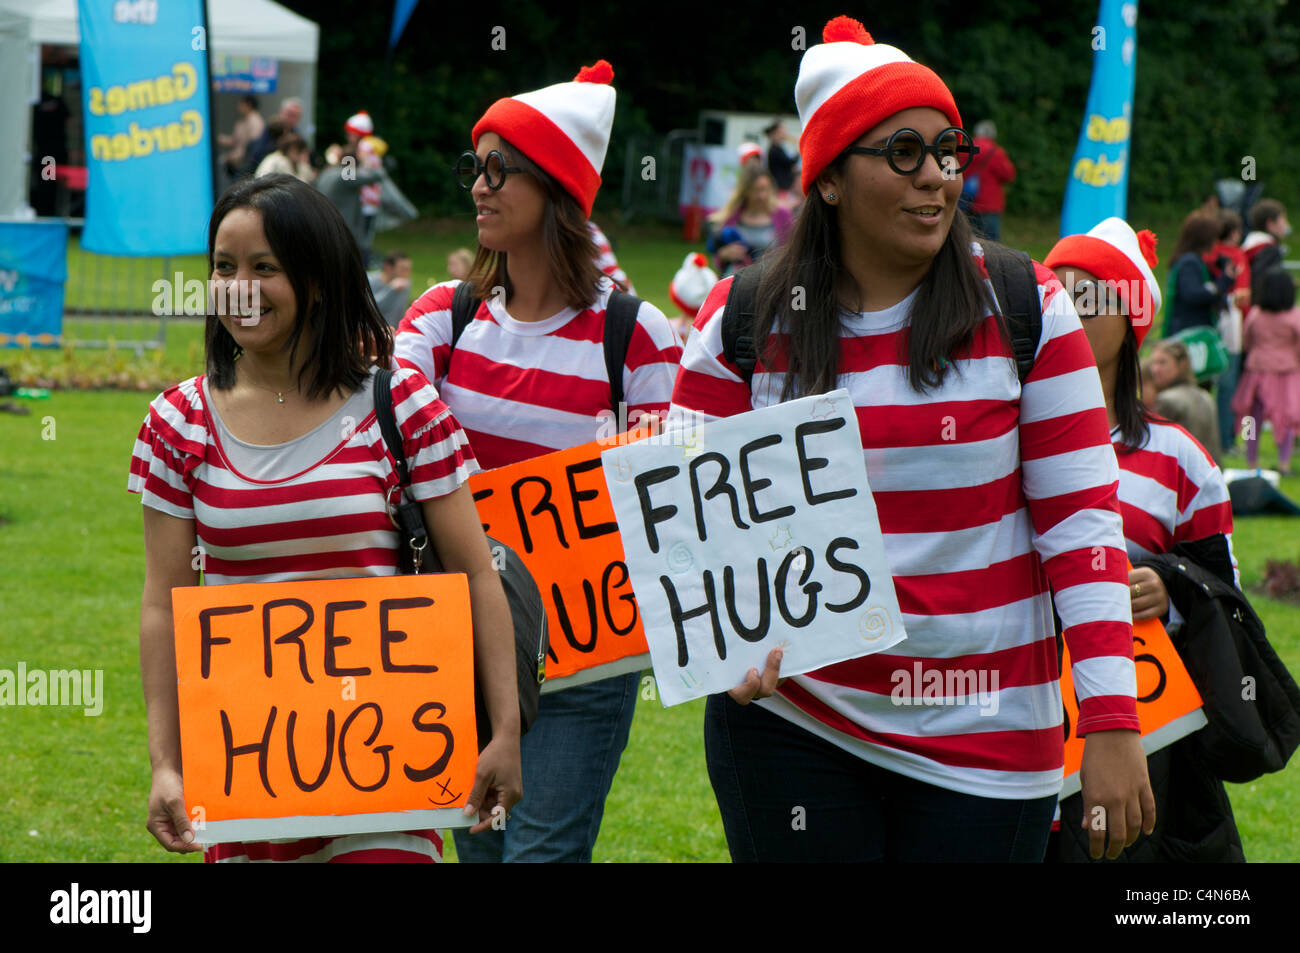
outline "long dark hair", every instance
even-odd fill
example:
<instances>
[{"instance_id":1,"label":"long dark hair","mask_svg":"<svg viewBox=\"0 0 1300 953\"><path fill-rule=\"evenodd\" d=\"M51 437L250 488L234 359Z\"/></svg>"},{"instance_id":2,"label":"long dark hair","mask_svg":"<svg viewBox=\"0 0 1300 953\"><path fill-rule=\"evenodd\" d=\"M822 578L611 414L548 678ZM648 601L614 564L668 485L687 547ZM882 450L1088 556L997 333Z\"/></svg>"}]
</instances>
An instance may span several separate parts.
<instances>
[{"instance_id":1,"label":"long dark hair","mask_svg":"<svg viewBox=\"0 0 1300 953\"><path fill-rule=\"evenodd\" d=\"M258 210L269 246L291 283L297 303L297 322L286 344L292 365L301 346L308 349L299 372L298 385L309 399L321 399L337 391L354 393L368 377L371 363L386 367L392 362L392 335L374 300L357 243L337 209L318 190L289 175L277 174L236 182L217 202L209 223L208 252L209 275L213 273L215 240L220 223L232 211L243 207ZM235 362L240 352L234 340L215 313L207 315L205 336L207 376L212 386L227 390L235 384Z\"/></svg>"},{"instance_id":2,"label":"long dark hair","mask_svg":"<svg viewBox=\"0 0 1300 953\"><path fill-rule=\"evenodd\" d=\"M769 253L759 286L752 340L768 342L761 352L766 366L774 366L777 338L768 335L779 326L784 333L786 374L782 399L834 390L839 374L841 312L836 292L836 279L843 261L836 207L825 202L819 190L811 190L787 244ZM970 346L975 332L993 308L992 296L970 252L972 233L964 213L958 210L943 244L921 282L911 308L911 315L924 318L913 322L901 342L910 385L919 392L942 385L950 360ZM845 161L843 154L828 167L837 171ZM999 321L1004 340L1010 345L1010 331ZM801 300L804 310L793 310L792 303Z\"/></svg>"},{"instance_id":3,"label":"long dark hair","mask_svg":"<svg viewBox=\"0 0 1300 953\"><path fill-rule=\"evenodd\" d=\"M1154 419L1162 419L1147 409L1140 397L1141 371L1138 343L1132 325L1129 324L1119 353L1116 372L1114 406L1123 452L1130 452L1144 446L1149 436L1149 422Z\"/></svg>"},{"instance_id":4,"label":"long dark hair","mask_svg":"<svg viewBox=\"0 0 1300 953\"><path fill-rule=\"evenodd\" d=\"M603 274L595 263L599 253L587 224L587 216L575 198L552 177L502 137L499 148L508 162L516 164L542 185L547 197L543 220L542 242L546 248L550 273L560 287L568 305L579 310L590 307L595 301ZM507 299L513 295L514 289L507 270L507 253L494 251L479 245L468 279L472 284L474 297L486 299L495 287L504 287Z\"/></svg>"}]
</instances>

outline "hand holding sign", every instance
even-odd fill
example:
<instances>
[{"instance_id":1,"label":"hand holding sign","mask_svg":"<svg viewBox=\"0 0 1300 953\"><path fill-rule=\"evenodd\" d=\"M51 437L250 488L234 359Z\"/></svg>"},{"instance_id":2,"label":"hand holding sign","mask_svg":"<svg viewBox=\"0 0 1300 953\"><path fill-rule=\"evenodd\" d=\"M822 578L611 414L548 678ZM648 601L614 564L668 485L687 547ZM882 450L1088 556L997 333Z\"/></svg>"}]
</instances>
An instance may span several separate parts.
<instances>
[{"instance_id":1,"label":"hand holding sign","mask_svg":"<svg viewBox=\"0 0 1300 953\"><path fill-rule=\"evenodd\" d=\"M467 825L462 812L472 785L479 799L502 782L493 754L477 767L472 639L467 577L451 574L340 579L175 588L172 593L186 814L203 844ZM170 781L156 779L151 799L151 828L165 845L179 833Z\"/></svg>"},{"instance_id":2,"label":"hand holding sign","mask_svg":"<svg viewBox=\"0 0 1300 953\"><path fill-rule=\"evenodd\" d=\"M737 701L771 694L779 675L796 675L891 647L905 637L867 477L856 415L848 393L842 390L723 420L690 432L676 431L602 453L602 461L663 702L668 705L735 688ZM743 688L751 669L760 669L748 687ZM774 649L782 650L774 665L768 660Z\"/></svg>"}]
</instances>

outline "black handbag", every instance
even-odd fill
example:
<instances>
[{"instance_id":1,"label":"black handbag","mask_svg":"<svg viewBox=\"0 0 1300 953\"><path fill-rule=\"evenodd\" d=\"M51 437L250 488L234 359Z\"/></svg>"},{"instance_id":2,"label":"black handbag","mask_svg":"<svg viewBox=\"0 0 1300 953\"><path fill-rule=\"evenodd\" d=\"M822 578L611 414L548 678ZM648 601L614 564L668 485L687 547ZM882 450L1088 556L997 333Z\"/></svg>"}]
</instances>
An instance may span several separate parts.
<instances>
[{"instance_id":1,"label":"black handbag","mask_svg":"<svg viewBox=\"0 0 1300 953\"><path fill-rule=\"evenodd\" d=\"M528 731L537 716L541 685L545 679L545 661L548 650L547 616L539 589L530 572L512 548L489 536L488 540L509 607L514 630L521 734ZM404 454L403 442L394 417L391 386L392 370L379 369L375 376L373 393L377 419L387 447L397 466L401 495L392 517L399 533L399 571L403 574L444 571L434 551L431 547L421 505L407 497L406 490L410 484L410 474ZM479 746L481 751L491 739L491 725L476 671L475 695Z\"/></svg>"}]
</instances>

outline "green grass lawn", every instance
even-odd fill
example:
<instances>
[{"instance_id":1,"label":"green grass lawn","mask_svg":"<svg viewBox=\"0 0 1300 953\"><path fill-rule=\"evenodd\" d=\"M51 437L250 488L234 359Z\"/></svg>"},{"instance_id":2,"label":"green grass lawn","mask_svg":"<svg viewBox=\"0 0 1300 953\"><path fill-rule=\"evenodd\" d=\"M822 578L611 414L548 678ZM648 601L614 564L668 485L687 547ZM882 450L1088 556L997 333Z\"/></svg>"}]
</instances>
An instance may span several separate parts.
<instances>
[{"instance_id":1,"label":"green grass lawn","mask_svg":"<svg viewBox=\"0 0 1300 953\"><path fill-rule=\"evenodd\" d=\"M31 669L99 669L104 672L105 708L98 718L60 708L0 707L0 861L196 861L164 853L144 829L149 772L137 645L139 603L144 571L139 500L124 491L131 445L154 391L57 392L48 400L27 402L31 416L0 415L0 667L13 669L21 659ZM728 859L718 814L704 768L701 701L665 710L657 700L642 699L607 808L594 859L601 861L687 861ZM1229 790L1250 860L1300 860L1300 757L1284 771ZM640 293L671 314L665 289L690 246L665 229L610 230L621 260ZM1268 517L1237 520L1234 541L1245 587L1259 583L1267 559L1300 559L1300 521ZM426 223L380 237L380 250L401 247L413 256L416 284L443 279L446 253L472 239L472 224ZM202 325L178 321L169 327L165 352L142 359L147 373L175 381L202 369ZM1300 608L1256 596L1252 599L1281 658L1300 674ZM1041 258L1055 232L1041 223L1017 233L1009 221L1007 239ZM15 354L15 360L81 363L106 359L75 350L40 356ZM1277 464L1271 437L1264 435L1261 463ZM112 358L133 374L141 363L121 352ZM1300 476L1283 482L1286 495L1300 500ZM11 365L10 355L0 353L0 364Z\"/></svg>"}]
</instances>

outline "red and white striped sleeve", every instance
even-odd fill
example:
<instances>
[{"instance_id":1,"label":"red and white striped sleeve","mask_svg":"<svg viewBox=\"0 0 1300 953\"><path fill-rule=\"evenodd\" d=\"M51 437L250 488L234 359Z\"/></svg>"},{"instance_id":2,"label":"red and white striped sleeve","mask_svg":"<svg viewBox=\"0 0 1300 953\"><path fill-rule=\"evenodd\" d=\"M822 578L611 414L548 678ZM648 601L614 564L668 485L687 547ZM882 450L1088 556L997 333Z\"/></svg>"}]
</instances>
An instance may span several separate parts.
<instances>
[{"instance_id":1,"label":"red and white striped sleeve","mask_svg":"<svg viewBox=\"0 0 1300 953\"><path fill-rule=\"evenodd\" d=\"M419 371L403 368L394 373L392 382L394 417L401 433L411 479L411 499L425 501L447 495L461 486L479 467L466 435L449 408Z\"/></svg>"},{"instance_id":2,"label":"red and white striped sleeve","mask_svg":"<svg viewBox=\"0 0 1300 953\"><path fill-rule=\"evenodd\" d=\"M189 473L202 462L206 454L207 434L197 378L192 378L166 390L152 401L134 443L127 485L127 491L140 494L144 505L181 519L194 519L192 490L188 478Z\"/></svg>"},{"instance_id":3,"label":"red and white striped sleeve","mask_svg":"<svg viewBox=\"0 0 1300 953\"><path fill-rule=\"evenodd\" d=\"M1070 299L1051 272L1035 263L1043 314L1042 330L1034 365L1022 387L1019 422L1023 488L1033 528L1033 541L1051 585L1072 662L1072 672L1080 707L1077 734L1114 729L1138 730L1127 558L1118 495L1119 469L1111 445L1103 395L1091 348Z\"/></svg>"},{"instance_id":4,"label":"red and white striped sleeve","mask_svg":"<svg viewBox=\"0 0 1300 953\"><path fill-rule=\"evenodd\" d=\"M725 358L722 340L722 328L727 298L733 278L728 277L715 285L698 312L682 352L681 362L673 390L668 426L673 427L688 419L698 425L752 410L751 394L736 365Z\"/></svg>"},{"instance_id":5,"label":"red and white striped sleeve","mask_svg":"<svg viewBox=\"0 0 1300 953\"><path fill-rule=\"evenodd\" d=\"M593 240L598 249L597 266L603 273L619 284L630 294L636 293L626 273L621 267L613 251L610 241L600 228L593 222L589 220L587 224Z\"/></svg>"},{"instance_id":6,"label":"red and white striped sleeve","mask_svg":"<svg viewBox=\"0 0 1300 953\"><path fill-rule=\"evenodd\" d=\"M624 399L628 406L627 418L631 423L641 415L652 414L662 418L666 416L672 394L675 378L682 354L682 348L676 333L666 317L658 308L648 302L642 302L637 314L637 322L630 341L624 366Z\"/></svg>"},{"instance_id":7,"label":"red and white striped sleeve","mask_svg":"<svg viewBox=\"0 0 1300 953\"><path fill-rule=\"evenodd\" d=\"M439 388L446 375L452 348L452 323L451 314L452 300L459 281L448 281L436 285L426 291L411 304L398 326L395 336L394 367L418 370L430 384Z\"/></svg>"},{"instance_id":8,"label":"red and white striped sleeve","mask_svg":"<svg viewBox=\"0 0 1300 953\"><path fill-rule=\"evenodd\" d=\"M1233 526L1230 495L1220 470L1203 446L1181 427L1173 425L1186 439L1179 442L1179 460L1178 515L1174 530L1174 543L1189 542L1221 534L1225 537L1233 569L1234 581L1240 586L1239 570L1232 546L1231 535Z\"/></svg>"}]
</instances>

